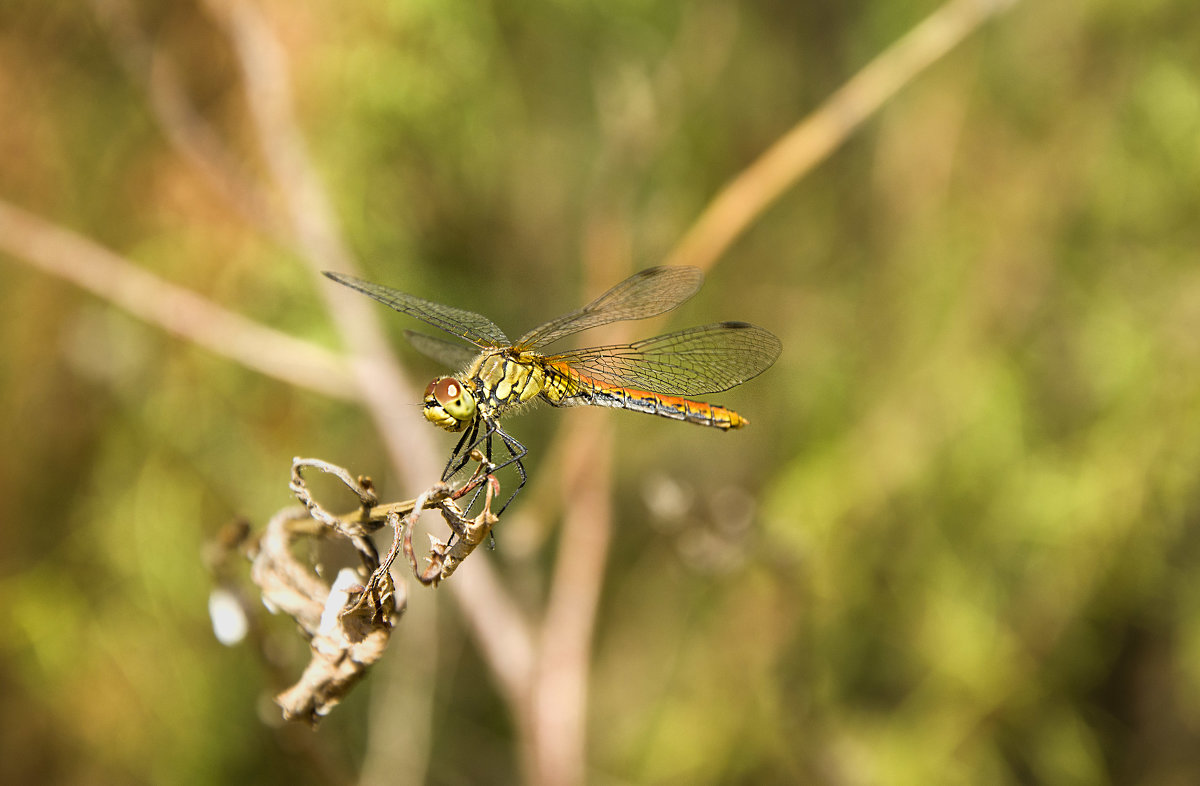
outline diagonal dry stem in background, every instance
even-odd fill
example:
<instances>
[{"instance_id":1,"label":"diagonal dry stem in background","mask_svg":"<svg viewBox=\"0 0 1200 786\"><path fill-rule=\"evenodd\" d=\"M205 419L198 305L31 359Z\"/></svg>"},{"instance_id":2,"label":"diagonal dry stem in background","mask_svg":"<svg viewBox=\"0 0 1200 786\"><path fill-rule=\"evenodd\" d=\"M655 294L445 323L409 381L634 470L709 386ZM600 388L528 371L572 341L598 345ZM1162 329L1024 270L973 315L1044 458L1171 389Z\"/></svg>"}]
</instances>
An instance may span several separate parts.
<instances>
[{"instance_id":1,"label":"diagonal dry stem in background","mask_svg":"<svg viewBox=\"0 0 1200 786\"><path fill-rule=\"evenodd\" d=\"M927 67L931 66L990 18L1014 4L1017 0L950 0L869 63L864 68L735 177L713 199L663 262L670 265L694 265L708 270L747 229L790 187L838 148L868 118Z\"/></svg>"},{"instance_id":2,"label":"diagonal dry stem in background","mask_svg":"<svg viewBox=\"0 0 1200 786\"><path fill-rule=\"evenodd\" d=\"M205 5L214 21L228 36L238 64L260 155L264 159L272 191L279 195L290 242L309 269L316 288L325 301L336 326L350 352L349 364L363 404L376 422L393 464L408 487L418 487L436 461L431 435L410 429L403 409L394 405L399 401L411 400L415 390L392 356L376 313L325 284L318 274L324 269L353 270L356 265L341 234L333 209L308 154L292 106L290 81L283 49L254 3L237 0L207 0Z\"/></svg>"},{"instance_id":3,"label":"diagonal dry stem in background","mask_svg":"<svg viewBox=\"0 0 1200 786\"><path fill-rule=\"evenodd\" d=\"M340 399L355 399L346 364L339 355L271 328L222 307L195 292L165 280L83 236L0 200L0 248L22 261L80 287L167 332L193 342L246 367L288 383Z\"/></svg>"}]
</instances>

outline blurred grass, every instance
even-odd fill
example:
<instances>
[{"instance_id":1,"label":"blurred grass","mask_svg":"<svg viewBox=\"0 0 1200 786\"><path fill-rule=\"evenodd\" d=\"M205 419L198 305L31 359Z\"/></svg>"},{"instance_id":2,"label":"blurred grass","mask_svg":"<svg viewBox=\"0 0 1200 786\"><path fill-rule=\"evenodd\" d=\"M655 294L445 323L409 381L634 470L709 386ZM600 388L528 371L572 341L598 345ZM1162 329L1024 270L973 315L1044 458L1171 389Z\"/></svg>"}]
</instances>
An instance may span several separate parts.
<instances>
[{"instance_id":1,"label":"blurred grass","mask_svg":"<svg viewBox=\"0 0 1200 786\"><path fill-rule=\"evenodd\" d=\"M786 352L769 374L721 398L754 421L746 432L724 436L609 412L620 437L616 542L599 621L589 723L591 781L654 783L1193 783L1200 775L1200 607L1198 517L1200 461L1200 19L1189 2L1021 3L909 87L844 148L788 194L728 254L674 324L740 317L772 328ZM637 267L656 263L719 186L936 3L546 4L485 7L464 3L265 4L287 46L307 137L368 277L488 314L514 332L581 301L578 260L608 219L625 228ZM270 683L250 651L221 649L208 634L201 543L234 514L262 520L285 502L290 456L315 454L378 476L383 454L352 410L263 379L165 336L6 258L0 295L0 416L8 446L0 463L0 728L0 778L6 782L323 782L329 774L296 755L308 743L260 722ZM13 1L0 10L0 195L102 242L147 267L262 321L320 341L332 333L291 253L252 233L170 150L86 6ZM449 612L442 618L431 783L516 780L511 722ZM139 9L213 120L238 139L245 118L227 49L193 6L144 2ZM353 772L362 744L366 700L356 697L318 732L331 771ZM520 591L536 597L548 556L501 537L494 559ZM513 426L537 451L567 412L543 410ZM676 483L689 510L681 520L655 512L649 501ZM280 647L296 643L277 620Z\"/></svg>"}]
</instances>

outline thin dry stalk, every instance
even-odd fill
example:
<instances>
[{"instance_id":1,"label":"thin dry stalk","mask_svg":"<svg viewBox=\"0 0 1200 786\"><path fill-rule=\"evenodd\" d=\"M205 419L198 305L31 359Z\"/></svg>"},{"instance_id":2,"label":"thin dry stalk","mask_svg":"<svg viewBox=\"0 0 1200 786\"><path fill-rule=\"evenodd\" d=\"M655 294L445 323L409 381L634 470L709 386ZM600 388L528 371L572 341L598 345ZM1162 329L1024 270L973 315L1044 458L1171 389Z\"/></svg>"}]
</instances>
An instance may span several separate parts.
<instances>
[{"instance_id":1,"label":"thin dry stalk","mask_svg":"<svg viewBox=\"0 0 1200 786\"><path fill-rule=\"evenodd\" d=\"M312 567L301 564L294 556L294 543L302 538L321 537L324 532L303 508L289 508L273 517L253 552L252 580L260 587L265 605L291 616L310 641L311 659L298 682L275 697L286 719L315 725L337 705L384 653L395 621L404 610L405 600L389 580L373 592L364 591L359 574L351 568L341 570L332 587L325 584Z\"/></svg>"},{"instance_id":2,"label":"thin dry stalk","mask_svg":"<svg viewBox=\"0 0 1200 786\"><path fill-rule=\"evenodd\" d=\"M377 315L334 287L325 286L320 270L354 270L355 263L339 230L334 211L305 146L294 111L288 68L282 46L254 3L237 0L208 0L205 5L215 22L226 32L237 58L260 152L271 180L272 191L280 195L291 242L308 267L346 345L351 349L350 364L362 401L377 424L392 461L407 486L418 487L422 479L430 476L436 463L431 435L406 428L403 409L394 403L413 399L415 390L393 358Z\"/></svg>"},{"instance_id":3,"label":"thin dry stalk","mask_svg":"<svg viewBox=\"0 0 1200 786\"><path fill-rule=\"evenodd\" d=\"M663 264L697 266L708 270L732 245L783 193L828 156L889 99L925 69L931 66L990 18L1014 4L1017 0L950 0L877 57L734 178L714 198L668 256Z\"/></svg>"},{"instance_id":4,"label":"thin dry stalk","mask_svg":"<svg viewBox=\"0 0 1200 786\"><path fill-rule=\"evenodd\" d=\"M563 518L562 545L556 561L541 632L539 667L532 709L535 728L538 782L554 784L583 783L586 763L586 726L592 643L612 532L612 429L604 419L592 416L573 429L582 444L591 446L591 451L573 450L563 471L562 507L569 511Z\"/></svg>"},{"instance_id":5,"label":"thin dry stalk","mask_svg":"<svg viewBox=\"0 0 1200 786\"><path fill-rule=\"evenodd\" d=\"M223 308L199 294L158 277L87 238L0 200L0 248L27 264L84 289L151 324L246 367L282 381L338 399L353 400L356 394L349 381L348 366L340 356Z\"/></svg>"},{"instance_id":6,"label":"thin dry stalk","mask_svg":"<svg viewBox=\"0 0 1200 786\"><path fill-rule=\"evenodd\" d=\"M247 548L253 564L251 576L268 608L290 615L310 642L311 659L299 681L276 697L286 719L314 725L340 702L385 652L393 628L406 605L403 583L398 590L390 570L402 547L415 577L427 586L448 579L488 533L496 520L490 506L499 486L480 456L478 470L462 488L454 489L439 481L413 500L380 505L369 477L352 477L346 469L315 459L294 458L290 488L302 506L286 508L272 518L263 534ZM362 564L359 568L342 568L332 586L327 585L313 565L301 562L295 555L314 551L296 548L303 539L346 539L356 548ZM359 510L341 515L332 514L313 497L303 476L304 469L316 469L339 478L361 500ZM413 552L410 535L421 513L427 509L438 509L454 533L445 542L435 539L426 569L421 569ZM394 532L392 548L382 562L369 536L386 523ZM486 493L480 514L468 521L455 502L472 496L481 485Z\"/></svg>"}]
</instances>

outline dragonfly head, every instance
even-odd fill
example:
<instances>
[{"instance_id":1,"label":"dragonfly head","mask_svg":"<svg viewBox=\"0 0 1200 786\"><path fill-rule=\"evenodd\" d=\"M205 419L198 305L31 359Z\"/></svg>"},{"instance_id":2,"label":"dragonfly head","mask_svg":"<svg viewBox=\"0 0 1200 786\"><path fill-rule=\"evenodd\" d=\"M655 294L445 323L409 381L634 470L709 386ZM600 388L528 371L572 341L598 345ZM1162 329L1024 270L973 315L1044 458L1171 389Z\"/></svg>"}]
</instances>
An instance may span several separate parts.
<instances>
[{"instance_id":1,"label":"dragonfly head","mask_svg":"<svg viewBox=\"0 0 1200 786\"><path fill-rule=\"evenodd\" d=\"M424 399L424 415L429 421L446 430L456 432L464 430L475 418L477 411L476 398L460 380L451 376L444 376L433 380L426 388Z\"/></svg>"}]
</instances>

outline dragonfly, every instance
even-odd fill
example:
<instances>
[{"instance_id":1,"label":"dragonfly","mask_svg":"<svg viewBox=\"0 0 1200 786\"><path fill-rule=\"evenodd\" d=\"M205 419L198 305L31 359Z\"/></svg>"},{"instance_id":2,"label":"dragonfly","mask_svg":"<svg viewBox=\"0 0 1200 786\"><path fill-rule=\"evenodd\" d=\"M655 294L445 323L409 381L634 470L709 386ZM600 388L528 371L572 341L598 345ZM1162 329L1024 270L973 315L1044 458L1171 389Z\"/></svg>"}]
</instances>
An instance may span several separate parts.
<instances>
[{"instance_id":1,"label":"dragonfly","mask_svg":"<svg viewBox=\"0 0 1200 786\"><path fill-rule=\"evenodd\" d=\"M582 331L615 322L644 319L666 313L691 298L701 287L704 273L696 267L658 266L635 273L588 304L533 328L513 342L486 316L425 299L341 273L324 272L327 277L461 340L455 341L406 330L409 341L424 354L462 371L435 378L425 389L422 412L428 421L450 432L463 432L441 477L446 482L465 467L473 455L482 455L493 471L514 465L520 481L500 512L509 506L526 482L526 447L503 428L500 419L537 400L559 408L586 405L631 410L727 431L744 427L750 421L729 408L692 398L725 391L761 374L773 364L781 352L781 340L765 329L741 321L727 321L681 330L638 341L543 354L543 348ZM492 454L497 441L507 455Z\"/></svg>"}]
</instances>

